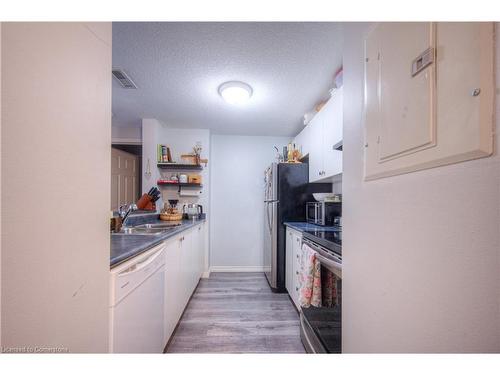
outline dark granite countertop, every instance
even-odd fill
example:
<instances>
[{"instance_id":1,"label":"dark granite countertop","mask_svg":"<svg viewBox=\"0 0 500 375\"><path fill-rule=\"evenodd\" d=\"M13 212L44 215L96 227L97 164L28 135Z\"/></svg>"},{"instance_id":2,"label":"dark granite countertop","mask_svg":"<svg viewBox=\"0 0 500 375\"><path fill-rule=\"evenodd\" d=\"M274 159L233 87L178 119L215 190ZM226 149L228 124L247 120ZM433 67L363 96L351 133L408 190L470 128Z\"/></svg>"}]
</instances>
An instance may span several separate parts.
<instances>
[{"instance_id":1,"label":"dark granite countertop","mask_svg":"<svg viewBox=\"0 0 500 375\"><path fill-rule=\"evenodd\" d=\"M322 226L306 222L285 222L284 225L289 227L300 232L309 231L325 232L332 231L338 231L339 227Z\"/></svg>"},{"instance_id":2,"label":"dark granite countertop","mask_svg":"<svg viewBox=\"0 0 500 375\"><path fill-rule=\"evenodd\" d=\"M302 233L303 237L311 240L337 253L338 254L342 254L342 228L337 226L322 226L309 223L305 222L286 222L283 224L289 227Z\"/></svg>"},{"instance_id":3,"label":"dark granite countertop","mask_svg":"<svg viewBox=\"0 0 500 375\"><path fill-rule=\"evenodd\" d=\"M176 235L205 221L205 219L198 220L183 220L182 224L174 228L175 229L159 235L137 235L111 234L110 268L112 268L117 265L149 249L171 237ZM149 219L148 223L166 223L158 219L154 220Z\"/></svg>"}]
</instances>

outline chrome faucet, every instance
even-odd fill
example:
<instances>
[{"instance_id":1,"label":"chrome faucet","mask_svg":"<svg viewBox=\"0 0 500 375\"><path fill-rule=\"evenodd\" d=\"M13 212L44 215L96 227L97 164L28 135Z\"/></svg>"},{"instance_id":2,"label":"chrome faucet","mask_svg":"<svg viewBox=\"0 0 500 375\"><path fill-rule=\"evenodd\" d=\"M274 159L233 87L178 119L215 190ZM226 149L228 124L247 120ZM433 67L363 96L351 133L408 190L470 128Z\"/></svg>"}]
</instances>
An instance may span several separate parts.
<instances>
[{"instance_id":1,"label":"chrome faucet","mask_svg":"<svg viewBox=\"0 0 500 375\"><path fill-rule=\"evenodd\" d=\"M122 221L122 225L124 226L126 225L126 221L131 212L138 210L137 205L132 203L133 204L125 204L120 206L118 212L119 215Z\"/></svg>"}]
</instances>

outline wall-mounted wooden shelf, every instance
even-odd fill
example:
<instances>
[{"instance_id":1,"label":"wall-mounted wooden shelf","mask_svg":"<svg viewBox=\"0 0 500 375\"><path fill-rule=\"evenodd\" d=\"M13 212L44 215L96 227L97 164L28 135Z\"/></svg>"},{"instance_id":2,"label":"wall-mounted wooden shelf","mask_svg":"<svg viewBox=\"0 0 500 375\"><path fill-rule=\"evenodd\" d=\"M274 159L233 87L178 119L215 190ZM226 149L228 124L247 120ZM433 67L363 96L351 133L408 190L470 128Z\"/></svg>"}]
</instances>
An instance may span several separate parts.
<instances>
[{"instance_id":1,"label":"wall-mounted wooden shelf","mask_svg":"<svg viewBox=\"0 0 500 375\"><path fill-rule=\"evenodd\" d=\"M200 188L204 185L197 183L171 183L161 182L157 182L157 185L160 186L165 186L184 187L193 187Z\"/></svg>"},{"instance_id":2,"label":"wall-mounted wooden shelf","mask_svg":"<svg viewBox=\"0 0 500 375\"><path fill-rule=\"evenodd\" d=\"M157 185L160 187L174 187L178 188L178 192L180 195L181 191L181 188L194 188L201 189L203 185L199 183L173 183L167 182L157 181Z\"/></svg>"},{"instance_id":3,"label":"wall-mounted wooden shelf","mask_svg":"<svg viewBox=\"0 0 500 375\"><path fill-rule=\"evenodd\" d=\"M158 162L157 167L161 169L180 170L203 170L203 166L202 165L190 164L170 163L159 163Z\"/></svg>"}]
</instances>

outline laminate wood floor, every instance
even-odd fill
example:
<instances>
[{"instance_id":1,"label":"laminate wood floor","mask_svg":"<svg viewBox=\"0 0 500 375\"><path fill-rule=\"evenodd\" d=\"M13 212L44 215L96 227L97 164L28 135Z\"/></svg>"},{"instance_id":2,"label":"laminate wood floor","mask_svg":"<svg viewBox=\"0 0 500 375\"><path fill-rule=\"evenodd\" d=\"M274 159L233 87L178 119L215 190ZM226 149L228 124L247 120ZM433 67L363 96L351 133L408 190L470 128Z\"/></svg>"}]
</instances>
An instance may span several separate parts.
<instances>
[{"instance_id":1,"label":"laminate wood floor","mask_svg":"<svg viewBox=\"0 0 500 375\"><path fill-rule=\"evenodd\" d=\"M211 273L210 278L201 280L191 299L167 348L167 353L305 353L300 339L299 322L299 316L287 294L280 294L272 293L263 273Z\"/></svg>"}]
</instances>

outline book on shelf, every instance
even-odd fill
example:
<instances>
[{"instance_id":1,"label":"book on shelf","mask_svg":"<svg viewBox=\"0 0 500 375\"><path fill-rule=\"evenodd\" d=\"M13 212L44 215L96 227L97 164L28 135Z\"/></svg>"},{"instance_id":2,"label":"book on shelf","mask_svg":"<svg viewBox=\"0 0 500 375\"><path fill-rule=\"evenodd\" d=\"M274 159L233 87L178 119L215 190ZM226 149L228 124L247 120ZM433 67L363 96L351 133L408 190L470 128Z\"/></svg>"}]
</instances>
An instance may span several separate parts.
<instances>
[{"instance_id":1,"label":"book on shelf","mask_svg":"<svg viewBox=\"0 0 500 375\"><path fill-rule=\"evenodd\" d=\"M166 145L158 144L157 147L157 162L160 163L172 163L172 160L170 148Z\"/></svg>"}]
</instances>

